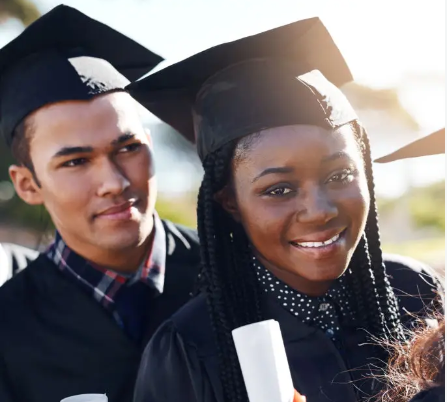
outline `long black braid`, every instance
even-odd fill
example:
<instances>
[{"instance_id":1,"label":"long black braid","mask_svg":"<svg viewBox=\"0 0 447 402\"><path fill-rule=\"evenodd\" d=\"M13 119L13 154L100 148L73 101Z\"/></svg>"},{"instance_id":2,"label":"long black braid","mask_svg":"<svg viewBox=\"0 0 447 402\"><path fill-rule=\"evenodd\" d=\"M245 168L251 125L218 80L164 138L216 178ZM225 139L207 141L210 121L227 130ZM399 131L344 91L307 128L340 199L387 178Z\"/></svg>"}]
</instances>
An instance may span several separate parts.
<instances>
[{"instance_id":1,"label":"long black braid","mask_svg":"<svg viewBox=\"0 0 447 402\"><path fill-rule=\"evenodd\" d=\"M232 329L264 319L262 315L260 290L257 284L256 274L250 265L250 250L248 240L242 228L238 227L214 199L214 194L225 186L228 175L229 163L232 157L234 149L234 145L229 145L208 156L204 162L204 176L199 193L198 204L198 229L201 245L202 261L203 269L201 274L213 328L216 337L219 353L221 379L225 395L226 401L246 401L247 397L234 344L231 333Z\"/></svg>"},{"instance_id":2,"label":"long black braid","mask_svg":"<svg viewBox=\"0 0 447 402\"><path fill-rule=\"evenodd\" d=\"M352 259L349 270L352 274L348 276L355 296L358 308L359 316L368 317L363 324L376 336L385 339L393 338L403 340L404 336L398 312L398 303L387 277L382 255L376 203L370 146L369 140L365 130L356 122L352 122L351 126L358 142L362 153L370 198L370 205L365 230Z\"/></svg>"},{"instance_id":3,"label":"long black braid","mask_svg":"<svg viewBox=\"0 0 447 402\"><path fill-rule=\"evenodd\" d=\"M201 243L202 265L201 279L206 297L219 354L220 372L225 400L229 402L247 401L247 395L231 333L234 328L263 320L262 296L255 271L252 267L252 256L248 239L241 225L235 222L223 209L215 199L215 194L229 183L231 164L237 144L233 142L208 155L203 162L204 176L198 197L198 230ZM363 318L363 326L376 337L386 339L401 337L402 331L400 323L396 298L387 278L381 252L369 142L363 128L355 121L351 124L362 152L371 200L365 231L348 268L348 276L359 318Z\"/></svg>"},{"instance_id":4,"label":"long black braid","mask_svg":"<svg viewBox=\"0 0 447 402\"><path fill-rule=\"evenodd\" d=\"M375 196L374 181L370 148L369 138L361 127L358 125L357 131L362 131L362 140L365 145L365 149L364 156L366 173L368 180L368 186L371 202L365 232L368 243L370 246L369 251L376 284L376 289L382 289L387 291L378 294L379 299L379 303L383 311L387 311L386 321L386 325L393 335L403 340L403 333L400 318L398 303L387 276L385 266L383 260L378 221L377 206Z\"/></svg>"}]
</instances>

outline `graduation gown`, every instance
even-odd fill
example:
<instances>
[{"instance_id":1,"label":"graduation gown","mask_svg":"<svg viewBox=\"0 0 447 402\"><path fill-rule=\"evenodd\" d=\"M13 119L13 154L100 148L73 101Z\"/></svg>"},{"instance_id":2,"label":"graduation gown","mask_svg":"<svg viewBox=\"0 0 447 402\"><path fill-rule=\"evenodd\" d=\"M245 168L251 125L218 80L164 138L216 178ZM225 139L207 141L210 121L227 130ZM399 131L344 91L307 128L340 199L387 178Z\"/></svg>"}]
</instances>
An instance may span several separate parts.
<instances>
[{"instance_id":1,"label":"graduation gown","mask_svg":"<svg viewBox=\"0 0 447 402\"><path fill-rule=\"evenodd\" d=\"M86 393L106 393L110 402L127 402L131 401L141 355L147 342L138 346L126 335L113 318L93 297L66 277L45 255L40 255L34 262L0 288L0 402L58 402L65 397ZM175 226L169 222L164 221L167 245L166 271L164 291L160 296L155 297L147 307L151 313L146 336L147 340L161 323L190 299L198 272L199 260L198 237L192 230Z\"/></svg>"},{"instance_id":2,"label":"graduation gown","mask_svg":"<svg viewBox=\"0 0 447 402\"><path fill-rule=\"evenodd\" d=\"M167 402L176 401L201 402L223 402L223 396L218 367L218 354L204 296L200 295L190 302L179 311L159 329L150 342L143 356L135 392L134 402ZM367 338L367 334L352 321L342 321L339 342L333 342L321 330L307 325L300 321L285 309L270 295L265 295L266 317L274 319L280 324L293 381L295 388L311 402L357 402L359 395L372 396L381 388L378 380L363 378L369 374L367 363L377 363L373 358L379 356L377 346L371 345ZM435 282L428 276L421 278L422 267L414 263L412 268L395 259L387 262L388 269L393 287L404 288L407 294L422 294L426 299L434 297ZM424 304L423 300L415 301L408 297L400 297L401 308L416 314Z\"/></svg>"},{"instance_id":3,"label":"graduation gown","mask_svg":"<svg viewBox=\"0 0 447 402\"><path fill-rule=\"evenodd\" d=\"M410 402L445 402L445 386L438 386L421 392L416 395Z\"/></svg>"}]
</instances>

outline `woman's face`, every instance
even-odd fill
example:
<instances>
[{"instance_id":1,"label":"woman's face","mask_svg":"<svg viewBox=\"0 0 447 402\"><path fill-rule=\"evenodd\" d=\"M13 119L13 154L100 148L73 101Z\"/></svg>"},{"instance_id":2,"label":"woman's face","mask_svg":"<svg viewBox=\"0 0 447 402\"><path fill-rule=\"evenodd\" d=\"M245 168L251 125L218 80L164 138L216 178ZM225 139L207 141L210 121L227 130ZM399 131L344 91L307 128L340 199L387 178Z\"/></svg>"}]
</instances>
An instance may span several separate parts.
<instances>
[{"instance_id":1,"label":"woman's face","mask_svg":"<svg viewBox=\"0 0 447 402\"><path fill-rule=\"evenodd\" d=\"M222 204L244 227L259 260L278 277L296 289L309 294L323 294L334 280L341 276L346 269L363 231L369 206L369 196L362 157L351 127L345 126L335 131L328 131L315 126L297 125L264 130L248 144L239 143L232 164L232 185L223 191Z\"/></svg>"}]
</instances>

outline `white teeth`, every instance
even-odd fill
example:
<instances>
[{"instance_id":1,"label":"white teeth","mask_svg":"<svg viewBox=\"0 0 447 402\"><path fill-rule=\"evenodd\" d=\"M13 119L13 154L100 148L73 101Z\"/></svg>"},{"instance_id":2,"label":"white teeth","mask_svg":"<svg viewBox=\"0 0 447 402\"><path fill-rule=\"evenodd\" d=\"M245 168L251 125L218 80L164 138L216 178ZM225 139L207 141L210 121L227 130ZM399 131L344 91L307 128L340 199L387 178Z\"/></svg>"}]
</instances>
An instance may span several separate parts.
<instances>
[{"instance_id":1,"label":"white teeth","mask_svg":"<svg viewBox=\"0 0 447 402\"><path fill-rule=\"evenodd\" d=\"M332 238L326 241L322 242L312 242L294 243L302 247L311 248L316 248L326 246L331 244L338 240L340 236L340 234L337 234Z\"/></svg>"}]
</instances>

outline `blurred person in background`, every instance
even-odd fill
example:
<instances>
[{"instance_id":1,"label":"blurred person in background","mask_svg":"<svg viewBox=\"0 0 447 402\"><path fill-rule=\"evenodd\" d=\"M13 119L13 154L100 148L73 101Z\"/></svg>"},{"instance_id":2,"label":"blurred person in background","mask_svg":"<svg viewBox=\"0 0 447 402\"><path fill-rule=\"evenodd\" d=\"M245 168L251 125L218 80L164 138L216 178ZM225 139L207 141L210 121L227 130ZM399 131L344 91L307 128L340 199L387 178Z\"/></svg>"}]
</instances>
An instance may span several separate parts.
<instances>
[{"instance_id":1,"label":"blurred person in background","mask_svg":"<svg viewBox=\"0 0 447 402\"><path fill-rule=\"evenodd\" d=\"M427 323L421 323L418 329L408 335L410 339L408 343L393 343L389 345L393 353L388 369L384 376L387 386L379 398L379 402L408 402L411 398L411 402L445 402L445 319L442 315L440 318L435 315L434 325L427 325ZM416 158L424 156L445 154L445 127L429 135L419 139L405 146L390 154L375 160L379 163L386 163L409 158ZM438 296L444 300L445 291Z\"/></svg>"},{"instance_id":2,"label":"blurred person in background","mask_svg":"<svg viewBox=\"0 0 447 402\"><path fill-rule=\"evenodd\" d=\"M418 329L409 333L409 341L404 343L398 342L385 345L391 350L391 358L383 378L386 383L386 387L377 399L378 402L445 402L445 320L443 316L433 327L422 322Z\"/></svg>"},{"instance_id":3,"label":"blurred person in background","mask_svg":"<svg viewBox=\"0 0 447 402\"><path fill-rule=\"evenodd\" d=\"M416 314L435 297L436 285L430 276L421 277L423 268L387 260L384 267L377 219L369 140L352 107L337 87L352 79L350 72L332 39L317 17L215 47L172 65L130 85L127 90L152 112L188 138L196 141L205 172L198 198L198 226L202 256L202 294L186 305L161 327L151 340L143 356L135 393L135 402L166 402L176 400L203 402L226 402L247 401L247 396L231 333L232 329L271 318L279 322L295 388L312 402L353 402L377 395L379 384L371 375L388 357L386 350L367 341L372 338L388 339L404 337L403 324L410 326Z\"/></svg>"},{"instance_id":4,"label":"blurred person in background","mask_svg":"<svg viewBox=\"0 0 447 402\"><path fill-rule=\"evenodd\" d=\"M19 36L0 50L0 132L19 164L10 167L10 176L19 197L30 205L45 205L57 230L54 243L23 270L0 288L0 402L57 402L72 395L90 393L107 394L109 402L131 402L138 367L144 347L157 326L189 299L198 273L199 257L197 233L160 219L154 209L157 191L150 134L143 127L138 103L123 89L130 81L140 77L160 62L161 58L118 32L70 7L58 6L31 25Z\"/></svg>"}]
</instances>

